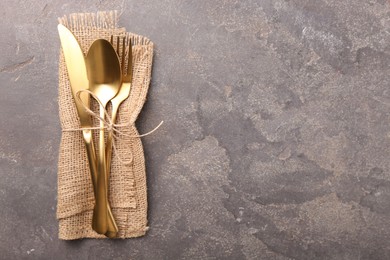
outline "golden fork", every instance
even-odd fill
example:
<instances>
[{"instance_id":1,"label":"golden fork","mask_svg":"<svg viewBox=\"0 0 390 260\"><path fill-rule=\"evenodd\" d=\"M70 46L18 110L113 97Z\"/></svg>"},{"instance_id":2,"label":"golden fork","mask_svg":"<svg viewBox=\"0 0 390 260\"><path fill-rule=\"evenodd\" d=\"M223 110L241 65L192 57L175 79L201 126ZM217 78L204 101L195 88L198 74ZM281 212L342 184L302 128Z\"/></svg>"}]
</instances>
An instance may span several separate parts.
<instances>
[{"instance_id":1,"label":"golden fork","mask_svg":"<svg viewBox=\"0 0 390 260\"><path fill-rule=\"evenodd\" d=\"M122 42L122 48L120 48L120 38L118 35L116 43L116 51L119 57L121 57L122 83L119 91L114 98L110 100L112 107L111 117L112 123L116 123L117 114L120 106L122 102L128 98L130 93L132 78L132 47L131 40L129 36L123 37ZM108 193L108 188L110 171L111 167L112 147L113 132L109 130L106 142L106 167L107 165L106 178L107 191ZM126 49L128 49L127 54L127 66L125 71L125 63ZM110 43L114 46L114 38L115 37L111 36ZM106 236L110 237L110 231L106 232Z\"/></svg>"},{"instance_id":2,"label":"golden fork","mask_svg":"<svg viewBox=\"0 0 390 260\"><path fill-rule=\"evenodd\" d=\"M129 36L122 38L122 54L120 48L120 38L118 35L117 39L116 50L118 54L121 58L122 78L122 84L118 93L111 101L112 107L112 112L111 117L112 123L116 122L117 113L122 102L127 99L130 93L132 78L132 53L131 40ZM106 154L108 171L109 173L111 163L112 147L112 143L113 133L111 130L108 134L106 149ZM127 68L125 71L125 56L127 47L128 47L127 60ZM111 44L113 44L113 36L111 36Z\"/></svg>"}]
</instances>

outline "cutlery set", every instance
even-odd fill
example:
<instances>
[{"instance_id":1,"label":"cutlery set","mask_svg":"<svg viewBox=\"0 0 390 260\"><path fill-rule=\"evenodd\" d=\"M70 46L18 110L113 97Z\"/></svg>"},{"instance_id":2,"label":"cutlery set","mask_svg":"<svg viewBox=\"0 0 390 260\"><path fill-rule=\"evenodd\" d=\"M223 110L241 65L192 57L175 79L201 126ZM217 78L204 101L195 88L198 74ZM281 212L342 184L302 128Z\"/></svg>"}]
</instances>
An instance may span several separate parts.
<instances>
[{"instance_id":1,"label":"cutlery set","mask_svg":"<svg viewBox=\"0 0 390 260\"><path fill-rule=\"evenodd\" d=\"M112 106L109 122L114 125L121 103L129 97L132 79L132 44L129 37L117 37L111 36L110 42L104 39L98 39L93 42L88 51L85 57L78 42L72 32L66 27L60 24L58 28L62 48L71 88L72 94L80 121L80 127L86 148L91 177L95 199L95 206L93 211L92 228L98 233L111 238L116 236L118 232L118 228L111 210L108 198L109 177L110 173L113 142L113 133L111 128L108 132L105 141L107 111L106 107L110 102ZM90 100L91 96L97 100L99 104L99 133L98 154L96 154L93 138L92 130L96 128L92 122L92 115L88 112L86 108L90 109Z\"/></svg>"}]
</instances>

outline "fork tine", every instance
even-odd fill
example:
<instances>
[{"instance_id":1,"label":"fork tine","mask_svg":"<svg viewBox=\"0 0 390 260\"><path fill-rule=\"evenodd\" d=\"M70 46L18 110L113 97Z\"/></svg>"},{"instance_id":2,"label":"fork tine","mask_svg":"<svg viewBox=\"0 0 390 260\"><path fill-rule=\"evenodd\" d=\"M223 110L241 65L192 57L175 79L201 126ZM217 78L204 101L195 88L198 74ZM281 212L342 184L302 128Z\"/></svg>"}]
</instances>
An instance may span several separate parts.
<instances>
[{"instance_id":1,"label":"fork tine","mask_svg":"<svg viewBox=\"0 0 390 260\"><path fill-rule=\"evenodd\" d=\"M128 55L128 59L127 70L127 74L131 83L132 79L132 44L131 39L129 36L129 40L128 43L129 41L128 48L129 46Z\"/></svg>"}]
</instances>

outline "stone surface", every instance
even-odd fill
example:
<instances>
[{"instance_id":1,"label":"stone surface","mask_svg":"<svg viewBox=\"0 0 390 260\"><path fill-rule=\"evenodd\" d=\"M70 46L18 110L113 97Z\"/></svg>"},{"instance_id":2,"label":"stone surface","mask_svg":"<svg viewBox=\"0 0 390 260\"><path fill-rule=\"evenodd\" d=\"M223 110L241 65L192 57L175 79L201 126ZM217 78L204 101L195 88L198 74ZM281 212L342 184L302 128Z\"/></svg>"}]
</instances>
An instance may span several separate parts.
<instances>
[{"instance_id":1,"label":"stone surface","mask_svg":"<svg viewBox=\"0 0 390 260\"><path fill-rule=\"evenodd\" d=\"M291 259L390 259L390 81L390 34L389 3L384 0L356 1L321 0L205 1L64 1L1 1L0 8L2 16L0 44L2 56L0 60L0 208L0 259ZM57 239L58 229L55 216L56 202L56 166L61 130L59 124L57 102L57 88L59 41L56 29L57 17L73 12L107 10L118 9L122 14L119 24L134 32L149 37L156 45L152 82L147 103L137 124L141 132L147 132L164 119L165 124L154 134L143 139L147 162L150 230L145 237L119 241L105 240L61 241Z\"/></svg>"}]
</instances>

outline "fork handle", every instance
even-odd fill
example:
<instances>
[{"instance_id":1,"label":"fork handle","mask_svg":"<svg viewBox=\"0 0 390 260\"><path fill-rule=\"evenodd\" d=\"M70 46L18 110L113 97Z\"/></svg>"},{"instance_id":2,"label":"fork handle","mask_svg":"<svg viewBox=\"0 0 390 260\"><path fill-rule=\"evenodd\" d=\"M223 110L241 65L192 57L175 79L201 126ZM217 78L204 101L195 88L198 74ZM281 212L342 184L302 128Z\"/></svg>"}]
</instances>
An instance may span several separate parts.
<instances>
[{"instance_id":1,"label":"fork handle","mask_svg":"<svg viewBox=\"0 0 390 260\"><path fill-rule=\"evenodd\" d=\"M113 132L111 131L109 131L107 136L106 147L106 163L107 165L106 180L108 186L110 173L111 168L112 152ZM111 119L112 123L116 123L117 114L119 109L120 103L116 102L111 102L112 106L112 110Z\"/></svg>"}]
</instances>

